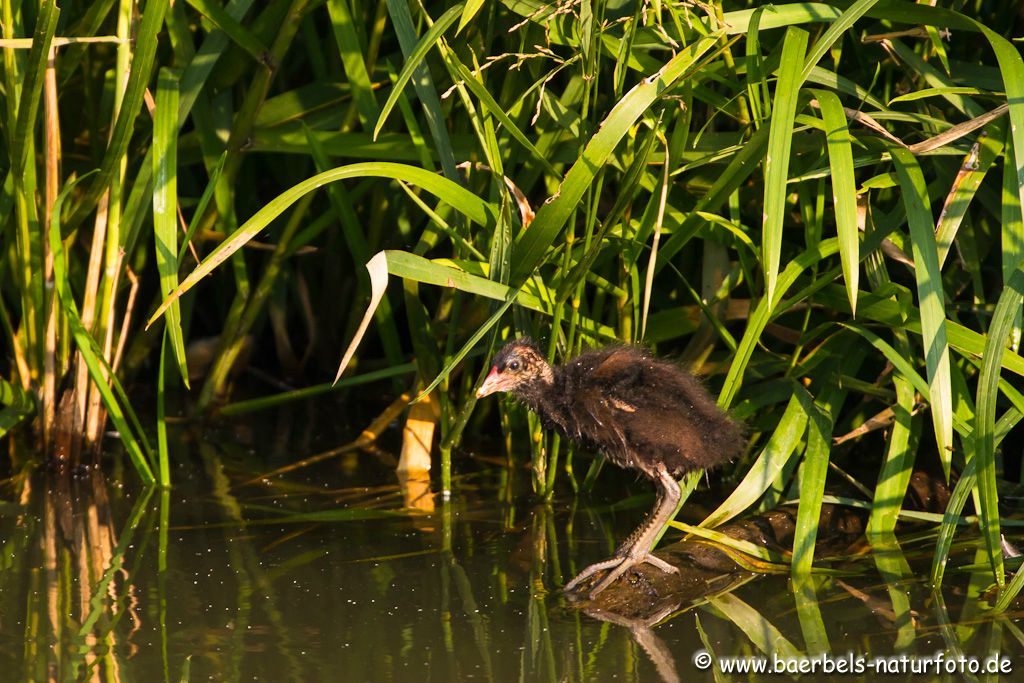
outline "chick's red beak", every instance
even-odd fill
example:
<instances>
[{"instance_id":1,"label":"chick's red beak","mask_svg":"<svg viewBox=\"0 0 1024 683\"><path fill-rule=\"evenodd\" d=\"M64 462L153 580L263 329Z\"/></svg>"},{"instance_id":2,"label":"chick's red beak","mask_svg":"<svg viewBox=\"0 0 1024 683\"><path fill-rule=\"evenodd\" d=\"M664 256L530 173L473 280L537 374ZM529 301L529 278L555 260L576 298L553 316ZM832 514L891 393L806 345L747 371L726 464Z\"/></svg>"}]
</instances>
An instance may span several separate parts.
<instances>
[{"instance_id":1,"label":"chick's red beak","mask_svg":"<svg viewBox=\"0 0 1024 683\"><path fill-rule=\"evenodd\" d=\"M494 393L507 390L506 386L509 380L498 370L497 366L492 366L491 370L479 388L476 394L477 398L481 398Z\"/></svg>"}]
</instances>

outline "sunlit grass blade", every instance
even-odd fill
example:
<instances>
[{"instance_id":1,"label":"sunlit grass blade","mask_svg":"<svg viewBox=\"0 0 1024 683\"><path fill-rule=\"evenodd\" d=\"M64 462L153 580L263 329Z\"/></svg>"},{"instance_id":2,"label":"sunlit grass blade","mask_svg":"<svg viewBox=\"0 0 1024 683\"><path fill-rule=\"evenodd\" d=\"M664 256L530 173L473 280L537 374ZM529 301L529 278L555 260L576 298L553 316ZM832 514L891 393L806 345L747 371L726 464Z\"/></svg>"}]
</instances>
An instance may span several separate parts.
<instances>
[{"instance_id":1,"label":"sunlit grass blade","mask_svg":"<svg viewBox=\"0 0 1024 683\"><path fill-rule=\"evenodd\" d=\"M473 19L479 11L484 6L484 0L468 0L465 4L456 33L460 33Z\"/></svg>"},{"instance_id":2,"label":"sunlit grass blade","mask_svg":"<svg viewBox=\"0 0 1024 683\"><path fill-rule=\"evenodd\" d=\"M863 320L871 320L884 325L899 327L913 334L921 335L922 329L917 309L911 308L903 309L901 304L892 301L874 302L865 306L862 292L860 293L861 307L860 313ZM979 358L983 355L986 340L985 336L947 318L946 325L950 346L968 358ZM1001 356L1002 368L1024 377L1024 358L1008 349L1003 349ZM835 293L830 293L826 288L817 295L819 302L827 302L838 309L849 307L843 291L841 300ZM912 368L912 358L894 353L902 367ZM852 329L855 325L843 322Z\"/></svg>"},{"instance_id":3,"label":"sunlit grass blade","mask_svg":"<svg viewBox=\"0 0 1024 683\"><path fill-rule=\"evenodd\" d=\"M745 44L745 60L747 75L746 92L754 125L758 128L769 113L770 94L767 77L764 72L759 33L761 16L766 11L778 11L774 5L764 5L754 10L751 16Z\"/></svg>"},{"instance_id":4,"label":"sunlit grass blade","mask_svg":"<svg viewBox=\"0 0 1024 683\"><path fill-rule=\"evenodd\" d=\"M1010 134L1014 155L1018 203L1018 207L1024 206L1024 62L1019 49L998 33L978 22L974 22L990 43L996 56L1009 108Z\"/></svg>"},{"instance_id":5,"label":"sunlit grass blade","mask_svg":"<svg viewBox=\"0 0 1024 683\"><path fill-rule=\"evenodd\" d=\"M930 577L933 588L941 588L954 536L960 519L960 514L975 488L977 481L976 471L977 459L973 457L974 443L973 439L964 439L965 449L968 460L950 496L939 530L932 559Z\"/></svg>"},{"instance_id":6,"label":"sunlit grass blade","mask_svg":"<svg viewBox=\"0 0 1024 683\"><path fill-rule=\"evenodd\" d=\"M157 377L156 418L157 444L158 482L160 486L165 488L170 486L170 457L167 430L166 411L166 388L167 358L166 351L167 343L170 333L166 328L162 336Z\"/></svg>"},{"instance_id":7,"label":"sunlit grass blade","mask_svg":"<svg viewBox=\"0 0 1024 683\"><path fill-rule=\"evenodd\" d=\"M840 254L846 288L852 313L856 315L856 300L859 284L859 232L857 223L856 184L850 133L847 119L838 96L831 92L817 89L812 91L819 102L825 127L830 168L830 176Z\"/></svg>"},{"instance_id":8,"label":"sunlit grass blade","mask_svg":"<svg viewBox=\"0 0 1024 683\"><path fill-rule=\"evenodd\" d=\"M760 17L759 22L759 27L762 33L772 29L784 28L800 24L811 23L829 22L834 21L841 16L841 10L836 7L822 3L789 3L775 5L773 11ZM724 13L723 17L728 34L745 34L749 31L750 25L756 9L745 9Z\"/></svg>"},{"instance_id":9,"label":"sunlit grass blade","mask_svg":"<svg viewBox=\"0 0 1024 683\"><path fill-rule=\"evenodd\" d=\"M998 599L991 610L996 613L1001 613L1007 611L1024 587L1024 564L1015 571L1011 581L1000 591Z\"/></svg>"},{"instance_id":10,"label":"sunlit grass blade","mask_svg":"<svg viewBox=\"0 0 1024 683\"><path fill-rule=\"evenodd\" d=\"M5 380L0 377L0 405L10 406L25 411L31 411L33 407L30 396L20 387Z\"/></svg>"},{"instance_id":11,"label":"sunlit grass blade","mask_svg":"<svg viewBox=\"0 0 1024 683\"><path fill-rule=\"evenodd\" d=\"M406 363L399 365L348 377L334 382L319 384L274 395L234 402L219 408L217 414L226 416L239 415L272 408L287 403L303 400L353 387L411 374L415 373L416 367L414 363Z\"/></svg>"},{"instance_id":12,"label":"sunlit grass blade","mask_svg":"<svg viewBox=\"0 0 1024 683\"><path fill-rule=\"evenodd\" d=\"M217 65L220 57L229 49L230 42L227 34L220 30L214 30L207 33L189 63L182 70L179 89L180 95L179 124L183 124L186 118L193 108L200 92ZM229 0L224 7L226 14L234 20L241 22L256 0Z\"/></svg>"},{"instance_id":13,"label":"sunlit grass blade","mask_svg":"<svg viewBox=\"0 0 1024 683\"><path fill-rule=\"evenodd\" d=\"M931 412L939 455L946 478L950 477L953 426L952 422L953 402L949 362L949 348L947 337L944 294L927 185L920 168L912 154L907 150L893 146L891 150L910 229L918 292L922 334L930 389Z\"/></svg>"},{"instance_id":14,"label":"sunlit grass blade","mask_svg":"<svg viewBox=\"0 0 1024 683\"><path fill-rule=\"evenodd\" d=\"M177 192L178 104L178 76L170 70L165 68L160 70L157 89L153 144L155 151L153 156L154 172L153 218L157 268L160 278L160 291L164 297L178 286L178 257L177 250L178 210ZM167 311L166 326L174 358L184 385L189 387L179 300L175 301Z\"/></svg>"},{"instance_id":15,"label":"sunlit grass blade","mask_svg":"<svg viewBox=\"0 0 1024 683\"><path fill-rule=\"evenodd\" d=\"M683 223L666 242L659 254L658 270L670 263L672 259L700 229L706 219L701 214L719 212L722 205L754 174L766 151L770 128L762 125L739 149L722 172L717 175L710 189L698 201L693 212L686 217Z\"/></svg>"},{"instance_id":16,"label":"sunlit grass blade","mask_svg":"<svg viewBox=\"0 0 1024 683\"><path fill-rule=\"evenodd\" d=\"M15 124L11 146L11 156L15 172L23 174L29 149L29 137L37 123L38 110L42 100L43 75L46 65L50 45L53 38L60 12L54 0L48 0L42 4L37 20L31 48L26 61L17 116Z\"/></svg>"},{"instance_id":17,"label":"sunlit grass blade","mask_svg":"<svg viewBox=\"0 0 1024 683\"><path fill-rule=\"evenodd\" d=\"M355 267L360 274L368 262L370 257L366 236L361 228L360 221L353 208L349 194L342 183L329 183L325 188L338 221L341 225L342 233ZM385 293L375 305L381 340L386 354L391 363L399 363L401 359L399 335L390 303ZM330 160L320 144L307 128L306 130L310 153L318 171L323 172L330 169ZM370 281L359 276L359 295L364 297Z\"/></svg>"},{"instance_id":18,"label":"sunlit grass blade","mask_svg":"<svg viewBox=\"0 0 1024 683\"><path fill-rule=\"evenodd\" d=\"M714 529L691 525L673 520L667 525L690 535L705 539L719 545L728 547L764 561L777 564L788 564L788 559L778 552L749 541L733 537Z\"/></svg>"},{"instance_id":19,"label":"sunlit grass blade","mask_svg":"<svg viewBox=\"0 0 1024 683\"><path fill-rule=\"evenodd\" d=\"M9 173L3 187L11 190L2 203L14 210L14 221L9 221L6 215L0 217L0 222L15 224L14 240L18 255L11 265L17 271L24 330L21 339L16 342L24 345L25 351L18 353L23 362L22 374L28 373L24 380L43 371L46 299L43 280L45 237L34 191L38 181L34 159L35 149L33 133L38 123L38 114L43 98L45 68L60 12L54 0L49 0L40 7L28 56L20 72L13 57L15 50L5 49L5 72L8 82L5 88L6 114L10 119L4 127L9 141ZM54 377L46 377L46 387L52 387ZM51 408L53 397L48 396L43 399Z\"/></svg>"},{"instance_id":20,"label":"sunlit grass blade","mask_svg":"<svg viewBox=\"0 0 1024 683\"><path fill-rule=\"evenodd\" d=\"M557 172L543 153L539 151L527 135L523 133L480 81L477 76L464 65L451 50L446 50L446 56L451 66L462 82L479 100L484 109L500 123L510 135L530 153L534 161L539 164L550 174L557 176Z\"/></svg>"},{"instance_id":21,"label":"sunlit grass blade","mask_svg":"<svg viewBox=\"0 0 1024 683\"><path fill-rule=\"evenodd\" d=\"M913 386L927 401L929 397L930 388L927 382L913 366L913 359L907 358L905 354L898 351L890 344L872 331L859 325L853 324L845 324L844 326L862 336L877 349L882 352L884 356Z\"/></svg>"},{"instance_id":22,"label":"sunlit grass blade","mask_svg":"<svg viewBox=\"0 0 1024 683\"><path fill-rule=\"evenodd\" d=\"M9 431L15 427L32 413L11 406L7 406L0 410L0 438L6 435Z\"/></svg>"},{"instance_id":23,"label":"sunlit grass blade","mask_svg":"<svg viewBox=\"0 0 1024 683\"><path fill-rule=\"evenodd\" d=\"M799 92L803 79L801 75L808 41L808 34L803 30L790 27L786 33L774 94L767 154L765 161L765 176L763 200L762 253L762 267L765 278L766 298L771 302L774 298L777 284L782 248L784 220L788 198L787 184L794 122Z\"/></svg>"},{"instance_id":24,"label":"sunlit grass blade","mask_svg":"<svg viewBox=\"0 0 1024 683\"><path fill-rule=\"evenodd\" d=\"M1017 164L1012 135L1007 131L1007 143L1004 147L1002 194L1000 205L1001 231L1001 265L1003 282L1008 281L1015 269L1024 264L1024 212L1016 191L1019 189L1016 170ZM1016 356L1021 343L1021 312L1018 312L1010 339L1009 352Z\"/></svg>"}]
</instances>

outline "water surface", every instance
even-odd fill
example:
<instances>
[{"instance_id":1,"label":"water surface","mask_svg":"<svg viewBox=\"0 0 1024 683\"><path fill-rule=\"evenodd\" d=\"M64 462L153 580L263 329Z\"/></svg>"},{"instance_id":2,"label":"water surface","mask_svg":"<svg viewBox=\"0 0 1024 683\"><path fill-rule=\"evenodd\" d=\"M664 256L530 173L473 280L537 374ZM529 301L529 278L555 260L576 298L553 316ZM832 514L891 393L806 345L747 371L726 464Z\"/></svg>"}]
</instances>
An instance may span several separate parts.
<instances>
[{"instance_id":1,"label":"water surface","mask_svg":"<svg viewBox=\"0 0 1024 683\"><path fill-rule=\"evenodd\" d=\"M430 480L399 483L391 450L353 451L277 476L266 473L346 442L338 433L317 431L278 415L292 429L281 430L275 418L176 433L174 487L170 492L140 490L117 464L106 480L96 469L68 480L45 473L7 481L0 513L3 544L0 569L0 670L3 680L278 681L620 681L711 680L711 673L695 668L693 655L709 649L715 656L831 652L871 655L948 653L984 656L995 652L1010 658L1017 671L1024 671L1024 640L1019 609L995 620L983 613L990 581L973 535L958 541L942 593L934 593L925 583L935 536L926 529L902 533L898 550L864 551L833 565L845 575L817 577L812 598L796 600L787 576L745 574L731 577L697 603L684 603L648 622L593 618L568 602L557 588L586 564L608 556L654 502L648 485L628 474L606 469L593 496L576 498L567 490L545 505L529 494L529 472L501 465L502 458L460 454L452 499L443 501ZM696 521L705 510L698 499L683 512ZM111 484L119 472L129 484Z\"/></svg>"}]
</instances>

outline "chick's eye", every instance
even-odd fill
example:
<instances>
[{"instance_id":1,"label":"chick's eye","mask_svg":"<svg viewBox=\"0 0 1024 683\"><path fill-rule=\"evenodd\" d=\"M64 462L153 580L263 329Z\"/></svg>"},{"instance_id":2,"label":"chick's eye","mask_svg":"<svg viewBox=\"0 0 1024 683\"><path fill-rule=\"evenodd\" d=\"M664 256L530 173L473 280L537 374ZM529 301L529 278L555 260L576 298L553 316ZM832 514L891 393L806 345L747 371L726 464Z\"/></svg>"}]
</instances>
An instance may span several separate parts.
<instances>
[{"instance_id":1,"label":"chick's eye","mask_svg":"<svg viewBox=\"0 0 1024 683\"><path fill-rule=\"evenodd\" d=\"M520 363L516 360L509 361L508 368L513 371L517 371L520 367Z\"/></svg>"}]
</instances>

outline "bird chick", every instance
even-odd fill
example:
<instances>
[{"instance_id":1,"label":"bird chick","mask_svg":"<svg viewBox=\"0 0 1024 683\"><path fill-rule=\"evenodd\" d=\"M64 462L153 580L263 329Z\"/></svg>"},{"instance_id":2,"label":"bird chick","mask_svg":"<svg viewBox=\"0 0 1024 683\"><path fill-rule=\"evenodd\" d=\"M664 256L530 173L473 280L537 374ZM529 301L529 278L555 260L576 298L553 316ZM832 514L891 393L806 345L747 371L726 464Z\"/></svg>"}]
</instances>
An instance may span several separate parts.
<instances>
[{"instance_id":1,"label":"bird chick","mask_svg":"<svg viewBox=\"0 0 1024 683\"><path fill-rule=\"evenodd\" d=\"M588 566L564 587L571 592L585 579L602 570L611 570L590 592L591 599L632 567L646 562L668 573L678 570L650 553L655 540L680 503L681 492L677 479L688 472L720 466L740 454L745 444L739 425L721 411L699 381L676 364L652 357L648 351L639 347L617 346L583 353L561 366L551 366L531 340L521 339L507 343L494 357L492 368L477 393L478 398L498 392L510 392L537 414L547 429L555 429L572 440L601 452L616 466L638 470L654 482L659 496L653 512L621 545L612 558Z\"/></svg>"}]
</instances>

